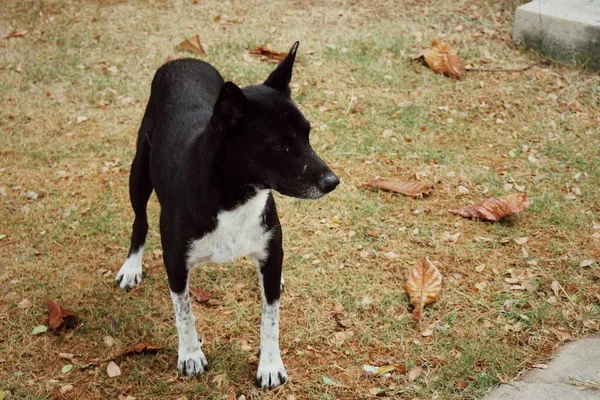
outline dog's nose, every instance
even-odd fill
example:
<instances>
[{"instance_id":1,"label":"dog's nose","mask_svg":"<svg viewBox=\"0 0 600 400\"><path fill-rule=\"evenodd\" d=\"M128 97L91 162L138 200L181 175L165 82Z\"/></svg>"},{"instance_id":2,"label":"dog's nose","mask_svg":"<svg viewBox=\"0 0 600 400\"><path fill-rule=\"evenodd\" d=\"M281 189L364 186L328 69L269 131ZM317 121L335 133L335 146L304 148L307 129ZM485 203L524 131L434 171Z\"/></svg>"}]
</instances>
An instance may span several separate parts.
<instances>
[{"instance_id":1,"label":"dog's nose","mask_svg":"<svg viewBox=\"0 0 600 400\"><path fill-rule=\"evenodd\" d=\"M335 174L331 172L328 172L320 178L318 184L320 188L324 193L328 193L332 191L336 188L339 183L339 180Z\"/></svg>"}]
</instances>

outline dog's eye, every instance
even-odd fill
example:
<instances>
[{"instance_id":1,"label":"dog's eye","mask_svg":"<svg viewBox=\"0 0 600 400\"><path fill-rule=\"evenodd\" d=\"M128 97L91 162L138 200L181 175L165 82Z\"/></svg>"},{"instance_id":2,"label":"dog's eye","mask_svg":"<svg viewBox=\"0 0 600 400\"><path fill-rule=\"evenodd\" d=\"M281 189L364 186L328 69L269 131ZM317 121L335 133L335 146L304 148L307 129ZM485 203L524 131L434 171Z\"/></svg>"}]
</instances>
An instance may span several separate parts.
<instances>
[{"instance_id":1,"label":"dog's eye","mask_svg":"<svg viewBox=\"0 0 600 400\"><path fill-rule=\"evenodd\" d=\"M278 151L282 150L286 147L282 144L280 143L276 143L272 145L272 149Z\"/></svg>"}]
</instances>

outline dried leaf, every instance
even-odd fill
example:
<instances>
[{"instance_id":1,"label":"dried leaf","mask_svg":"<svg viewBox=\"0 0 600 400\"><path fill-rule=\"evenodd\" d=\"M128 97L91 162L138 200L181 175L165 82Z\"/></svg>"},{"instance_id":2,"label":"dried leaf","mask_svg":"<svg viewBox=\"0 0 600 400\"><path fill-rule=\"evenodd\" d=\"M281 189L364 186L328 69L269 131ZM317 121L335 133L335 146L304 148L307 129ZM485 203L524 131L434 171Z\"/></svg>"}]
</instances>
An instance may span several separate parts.
<instances>
[{"instance_id":1,"label":"dried leaf","mask_svg":"<svg viewBox=\"0 0 600 400\"><path fill-rule=\"evenodd\" d=\"M49 329L47 327L43 325L39 325L34 328L31 333L33 335L37 335L45 332Z\"/></svg>"},{"instance_id":2,"label":"dried leaf","mask_svg":"<svg viewBox=\"0 0 600 400\"><path fill-rule=\"evenodd\" d=\"M18 308L24 309L30 307L32 304L30 300L26 298L17 304Z\"/></svg>"},{"instance_id":3,"label":"dried leaf","mask_svg":"<svg viewBox=\"0 0 600 400\"><path fill-rule=\"evenodd\" d=\"M406 285L406 289L408 293L411 304L415 307L413 313L413 318L420 322L422 319L422 313L423 307L438 300L441 293L442 275L428 258L424 257L409 273Z\"/></svg>"},{"instance_id":4,"label":"dried leaf","mask_svg":"<svg viewBox=\"0 0 600 400\"><path fill-rule=\"evenodd\" d=\"M2 301L5 302L11 302L17 299L17 295L18 296L16 292L9 292L11 293L7 293L4 297L3 295Z\"/></svg>"},{"instance_id":5,"label":"dried leaf","mask_svg":"<svg viewBox=\"0 0 600 400\"><path fill-rule=\"evenodd\" d=\"M467 388L469 384L467 381L461 381L456 383L456 387L460 390L463 390Z\"/></svg>"},{"instance_id":6,"label":"dried leaf","mask_svg":"<svg viewBox=\"0 0 600 400\"><path fill-rule=\"evenodd\" d=\"M109 377L112 378L121 375L121 371L119 366L113 361L112 361L108 363L106 371Z\"/></svg>"},{"instance_id":7,"label":"dried leaf","mask_svg":"<svg viewBox=\"0 0 600 400\"><path fill-rule=\"evenodd\" d=\"M522 237L520 238L515 238L514 240L517 245L522 245L526 244L529 240L529 238L527 237Z\"/></svg>"},{"instance_id":8,"label":"dried leaf","mask_svg":"<svg viewBox=\"0 0 600 400\"><path fill-rule=\"evenodd\" d=\"M15 30L7 33L4 37L4 39L8 39L12 38L23 37L26 35L28 31L26 30Z\"/></svg>"},{"instance_id":9,"label":"dried leaf","mask_svg":"<svg viewBox=\"0 0 600 400\"><path fill-rule=\"evenodd\" d=\"M424 60L427 65L436 72L447 76L459 79L463 78L466 70L462 62L451 45L438 39L437 39L432 42L431 47L420 54L411 58L414 60Z\"/></svg>"},{"instance_id":10,"label":"dried leaf","mask_svg":"<svg viewBox=\"0 0 600 400\"><path fill-rule=\"evenodd\" d=\"M554 294L557 298L561 298L560 293L562 288L559 282L555 280L554 279L551 283L551 288Z\"/></svg>"},{"instance_id":11,"label":"dried leaf","mask_svg":"<svg viewBox=\"0 0 600 400\"><path fill-rule=\"evenodd\" d=\"M413 381L415 380L421 375L423 370L421 366L417 366L410 370L408 377L409 381Z\"/></svg>"},{"instance_id":12,"label":"dried leaf","mask_svg":"<svg viewBox=\"0 0 600 400\"><path fill-rule=\"evenodd\" d=\"M390 181L377 179L370 182L366 185L380 190L398 193L408 196L419 198L430 194L432 190L432 185L423 183L418 181Z\"/></svg>"},{"instance_id":13,"label":"dried leaf","mask_svg":"<svg viewBox=\"0 0 600 400\"><path fill-rule=\"evenodd\" d=\"M186 39L177 46L178 49L184 50L201 55L206 55L206 52L201 43L199 34L195 34Z\"/></svg>"},{"instance_id":14,"label":"dried leaf","mask_svg":"<svg viewBox=\"0 0 600 400\"><path fill-rule=\"evenodd\" d=\"M589 320L584 320L583 323L584 327L596 331L600 330L600 327L597 321L588 319Z\"/></svg>"},{"instance_id":15,"label":"dried leaf","mask_svg":"<svg viewBox=\"0 0 600 400\"><path fill-rule=\"evenodd\" d=\"M59 306L50 299L46 298L46 303L48 310L48 328L52 330L60 327L64 325L70 325L78 319L77 315L70 311Z\"/></svg>"},{"instance_id":16,"label":"dried leaf","mask_svg":"<svg viewBox=\"0 0 600 400\"><path fill-rule=\"evenodd\" d=\"M70 384L68 384L60 387L59 390L60 394L64 395L66 393L74 388L74 386Z\"/></svg>"},{"instance_id":17,"label":"dried leaf","mask_svg":"<svg viewBox=\"0 0 600 400\"><path fill-rule=\"evenodd\" d=\"M160 350L164 347L157 345L156 345L146 342L141 342L136 344L135 344L126 349L121 355L123 356L130 355L137 353L155 352Z\"/></svg>"},{"instance_id":18,"label":"dried leaf","mask_svg":"<svg viewBox=\"0 0 600 400\"><path fill-rule=\"evenodd\" d=\"M224 373L216 375L215 375L213 379L212 378L212 383L215 383L219 388L222 387L223 383L227 377L228 376Z\"/></svg>"},{"instance_id":19,"label":"dried leaf","mask_svg":"<svg viewBox=\"0 0 600 400\"><path fill-rule=\"evenodd\" d=\"M374 396L379 396L380 394L385 393L386 389L381 387L375 387L370 389L369 388L369 393Z\"/></svg>"},{"instance_id":20,"label":"dried leaf","mask_svg":"<svg viewBox=\"0 0 600 400\"><path fill-rule=\"evenodd\" d=\"M267 60L280 61L284 59L287 55L288 53L286 52L282 52L269 49L261 45L252 50L249 51L250 54L264 56Z\"/></svg>"},{"instance_id":21,"label":"dried leaf","mask_svg":"<svg viewBox=\"0 0 600 400\"><path fill-rule=\"evenodd\" d=\"M421 332L421 336L426 337L432 336L433 334L433 330L430 328L428 328Z\"/></svg>"},{"instance_id":22,"label":"dried leaf","mask_svg":"<svg viewBox=\"0 0 600 400\"><path fill-rule=\"evenodd\" d=\"M330 378L326 376L322 376L322 382L327 385L337 385L337 383L333 380Z\"/></svg>"},{"instance_id":23,"label":"dried leaf","mask_svg":"<svg viewBox=\"0 0 600 400\"><path fill-rule=\"evenodd\" d=\"M103 340L104 344L108 347L112 347L115 343L115 341L113 337L108 335L103 338Z\"/></svg>"},{"instance_id":24,"label":"dried leaf","mask_svg":"<svg viewBox=\"0 0 600 400\"><path fill-rule=\"evenodd\" d=\"M524 211L529 205L526 193L512 193L502 198L490 198L474 205L457 210L452 210L452 212L466 218L478 218L484 220L497 222L503 218Z\"/></svg>"},{"instance_id":25,"label":"dried leaf","mask_svg":"<svg viewBox=\"0 0 600 400\"><path fill-rule=\"evenodd\" d=\"M574 338L571 334L570 332L564 331L557 329L552 329L552 330L557 337L561 342L572 341L574 340Z\"/></svg>"},{"instance_id":26,"label":"dried leaf","mask_svg":"<svg viewBox=\"0 0 600 400\"><path fill-rule=\"evenodd\" d=\"M206 302L212 298L213 298L213 294L207 291L205 291L197 287L195 287L189 286L189 291L196 300L201 303Z\"/></svg>"},{"instance_id":27,"label":"dried leaf","mask_svg":"<svg viewBox=\"0 0 600 400\"><path fill-rule=\"evenodd\" d=\"M368 374L372 375L376 373L378 371L379 367L366 364L368 365L363 365L363 370Z\"/></svg>"},{"instance_id":28,"label":"dried leaf","mask_svg":"<svg viewBox=\"0 0 600 400\"><path fill-rule=\"evenodd\" d=\"M387 373L394 372L392 371L397 371L401 373L405 373L406 372L406 368L402 365L398 364L393 364L389 365L381 366L375 371L377 372L373 373L377 376L381 376Z\"/></svg>"},{"instance_id":29,"label":"dried leaf","mask_svg":"<svg viewBox=\"0 0 600 400\"><path fill-rule=\"evenodd\" d=\"M62 367L61 371L63 374L67 374L72 371L74 367L73 364L68 364Z\"/></svg>"}]
</instances>

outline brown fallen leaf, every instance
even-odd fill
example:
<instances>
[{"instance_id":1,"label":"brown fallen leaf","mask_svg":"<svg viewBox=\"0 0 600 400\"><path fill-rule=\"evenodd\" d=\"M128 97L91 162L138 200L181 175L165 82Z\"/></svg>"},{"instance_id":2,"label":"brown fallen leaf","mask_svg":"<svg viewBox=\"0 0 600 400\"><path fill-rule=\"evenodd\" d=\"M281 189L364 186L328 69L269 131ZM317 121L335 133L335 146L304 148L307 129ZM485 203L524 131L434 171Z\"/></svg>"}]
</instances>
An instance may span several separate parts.
<instances>
[{"instance_id":1,"label":"brown fallen leaf","mask_svg":"<svg viewBox=\"0 0 600 400\"><path fill-rule=\"evenodd\" d=\"M107 370L107 375L111 378L121 375L121 371L119 366L113 361L110 361L107 366L106 372Z\"/></svg>"},{"instance_id":2,"label":"brown fallen leaf","mask_svg":"<svg viewBox=\"0 0 600 400\"><path fill-rule=\"evenodd\" d=\"M421 375L423 370L421 366L417 366L410 370L408 377L409 381L413 381L415 380Z\"/></svg>"},{"instance_id":3,"label":"brown fallen leaf","mask_svg":"<svg viewBox=\"0 0 600 400\"><path fill-rule=\"evenodd\" d=\"M462 390L466 389L468 387L469 383L465 381L460 381L456 383L456 385L457 389Z\"/></svg>"},{"instance_id":4,"label":"brown fallen leaf","mask_svg":"<svg viewBox=\"0 0 600 400\"><path fill-rule=\"evenodd\" d=\"M434 71L443 75L459 79L463 78L466 70L464 65L451 45L438 39L434 39L431 45L431 48L424 51L422 53L412 57L413 61L418 60L422 60Z\"/></svg>"},{"instance_id":5,"label":"brown fallen leaf","mask_svg":"<svg viewBox=\"0 0 600 400\"><path fill-rule=\"evenodd\" d=\"M376 179L368 183L366 186L386 191L398 193L408 196L419 198L430 194L433 187L432 185L423 183L418 181L392 181Z\"/></svg>"},{"instance_id":6,"label":"brown fallen leaf","mask_svg":"<svg viewBox=\"0 0 600 400\"><path fill-rule=\"evenodd\" d=\"M425 256L409 273L406 285L406 289L409 295L410 303L414 306L413 315L413 319L419 322L422 320L423 307L438 300L441 292L442 276L441 274L429 259Z\"/></svg>"},{"instance_id":7,"label":"brown fallen leaf","mask_svg":"<svg viewBox=\"0 0 600 400\"><path fill-rule=\"evenodd\" d=\"M552 330L558 339L562 342L574 341L575 340L573 336L572 336L570 332L557 329L552 329Z\"/></svg>"},{"instance_id":8,"label":"brown fallen leaf","mask_svg":"<svg viewBox=\"0 0 600 400\"><path fill-rule=\"evenodd\" d=\"M207 291L205 291L197 287L195 287L189 286L189 291L196 300L201 303L207 302L208 300L212 299L214 295L211 293Z\"/></svg>"},{"instance_id":9,"label":"brown fallen leaf","mask_svg":"<svg viewBox=\"0 0 600 400\"><path fill-rule=\"evenodd\" d=\"M48 328L51 330L56 329L64 325L69 326L75 323L78 318L76 314L70 311L59 306L50 299L46 298L46 303L48 310Z\"/></svg>"},{"instance_id":10,"label":"brown fallen leaf","mask_svg":"<svg viewBox=\"0 0 600 400\"><path fill-rule=\"evenodd\" d=\"M269 49L261 45L262 46L258 46L254 49L249 51L250 54L263 56L268 60L276 61L280 61L284 59L287 55L289 53L285 52L277 51Z\"/></svg>"},{"instance_id":11,"label":"brown fallen leaf","mask_svg":"<svg viewBox=\"0 0 600 400\"><path fill-rule=\"evenodd\" d=\"M524 211L529 205L528 199L526 193L512 193L502 198L490 198L476 204L456 210L451 210L451 212L466 218L478 218L484 220L496 222L501 220L503 218Z\"/></svg>"},{"instance_id":12,"label":"brown fallen leaf","mask_svg":"<svg viewBox=\"0 0 600 400\"><path fill-rule=\"evenodd\" d=\"M206 55L206 52L200 41L200 37L199 34L195 34L186 39L177 46L178 49L184 50L201 55Z\"/></svg>"},{"instance_id":13,"label":"brown fallen leaf","mask_svg":"<svg viewBox=\"0 0 600 400\"><path fill-rule=\"evenodd\" d=\"M4 36L4 39L8 39L12 38L23 37L27 34L28 31L26 30L14 30L16 31L11 31Z\"/></svg>"},{"instance_id":14,"label":"brown fallen leaf","mask_svg":"<svg viewBox=\"0 0 600 400\"><path fill-rule=\"evenodd\" d=\"M127 348L121 355L124 356L130 355L138 353L155 352L161 350L163 347L159 345L152 344L147 342L141 342L136 344L135 344Z\"/></svg>"},{"instance_id":15,"label":"brown fallen leaf","mask_svg":"<svg viewBox=\"0 0 600 400\"><path fill-rule=\"evenodd\" d=\"M583 323L584 327L596 331L600 330L600 327L597 321L588 319L589 320L584 320Z\"/></svg>"}]
</instances>

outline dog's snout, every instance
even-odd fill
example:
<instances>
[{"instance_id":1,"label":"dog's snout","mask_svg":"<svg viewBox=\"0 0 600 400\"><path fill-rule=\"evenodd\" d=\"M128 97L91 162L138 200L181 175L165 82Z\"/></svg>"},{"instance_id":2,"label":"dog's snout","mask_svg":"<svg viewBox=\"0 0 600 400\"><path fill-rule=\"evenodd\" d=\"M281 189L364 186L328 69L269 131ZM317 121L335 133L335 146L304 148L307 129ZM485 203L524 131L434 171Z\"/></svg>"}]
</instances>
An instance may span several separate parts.
<instances>
[{"instance_id":1,"label":"dog's snout","mask_svg":"<svg viewBox=\"0 0 600 400\"><path fill-rule=\"evenodd\" d=\"M324 193L328 193L332 191L336 188L339 183L339 180L335 174L331 172L327 172L329 173L324 174L319 180L318 184L320 188Z\"/></svg>"}]
</instances>

